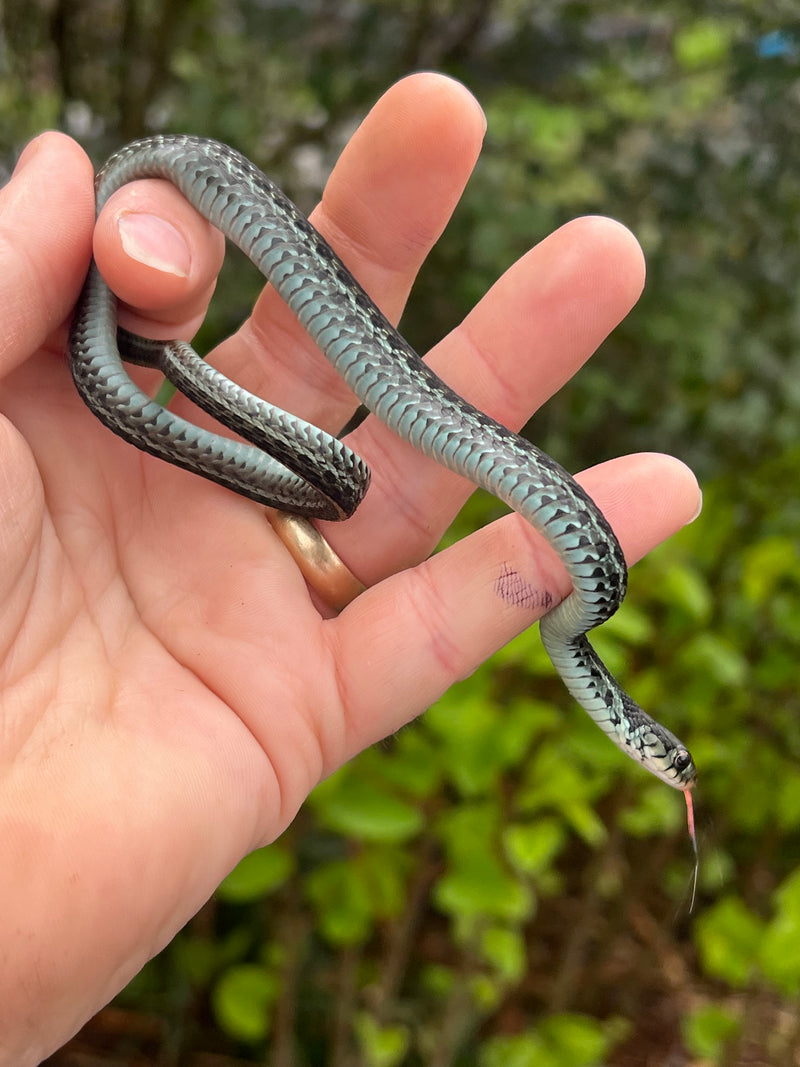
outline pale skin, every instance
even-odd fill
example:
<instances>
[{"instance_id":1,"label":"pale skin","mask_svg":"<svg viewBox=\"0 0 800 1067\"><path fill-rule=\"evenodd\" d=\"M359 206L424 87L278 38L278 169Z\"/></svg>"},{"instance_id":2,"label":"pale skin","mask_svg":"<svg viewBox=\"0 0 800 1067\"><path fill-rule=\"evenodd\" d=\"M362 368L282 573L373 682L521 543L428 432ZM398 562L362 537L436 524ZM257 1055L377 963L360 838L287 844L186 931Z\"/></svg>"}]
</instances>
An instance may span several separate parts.
<instances>
[{"instance_id":1,"label":"pale skin","mask_svg":"<svg viewBox=\"0 0 800 1067\"><path fill-rule=\"evenodd\" d=\"M77 143L50 133L30 144L0 198L0 365L4 379L0 431L0 838L4 844L0 876L0 1064L33 1065L65 1041L175 935L244 854L280 835L314 785L357 752L407 723L537 617L535 609L506 603L494 589L503 565L512 565L532 587L560 600L570 582L553 554L529 526L513 515L426 559L472 488L416 453L370 418L350 439L373 469L373 487L353 520L323 528L331 544L370 589L334 618L311 593L257 505L137 451L114 437L81 405L64 360L66 329L93 248L110 285L124 300L123 325L150 336L191 337L204 315L223 253L222 239L167 184L140 182L116 194L94 227L91 165ZM510 268L461 325L428 355L437 372L475 405L516 429L574 373L636 302L645 278L641 250L627 229L606 219L585 218L556 231ZM445 226L478 157L485 125L478 105L462 87L437 75L416 75L391 88L369 115L338 162L313 220L392 320L398 319L419 266ZM273 294L265 294L239 332L216 351L213 361L242 385L336 432L353 411L353 399ZM631 563L693 518L700 507L696 480L677 459L650 454L624 457L585 471L579 479L609 518Z\"/></svg>"}]
</instances>

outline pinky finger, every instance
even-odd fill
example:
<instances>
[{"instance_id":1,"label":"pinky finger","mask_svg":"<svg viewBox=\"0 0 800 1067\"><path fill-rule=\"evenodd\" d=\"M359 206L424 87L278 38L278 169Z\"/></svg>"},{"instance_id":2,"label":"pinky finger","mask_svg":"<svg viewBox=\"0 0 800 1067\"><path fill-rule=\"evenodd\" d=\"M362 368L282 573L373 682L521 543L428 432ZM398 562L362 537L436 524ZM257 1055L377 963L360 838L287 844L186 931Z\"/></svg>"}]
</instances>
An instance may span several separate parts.
<instances>
[{"instance_id":1,"label":"pinky finger","mask_svg":"<svg viewBox=\"0 0 800 1067\"><path fill-rule=\"evenodd\" d=\"M416 567L388 578L359 597L330 626L348 717L341 761L398 729L436 701L452 684L470 675L487 658L538 619L570 592L570 581L554 550L518 515L507 515ZM579 479L613 525L629 562L634 562L697 516L701 500L694 475L678 460L658 454L641 454L611 461L584 473Z\"/></svg>"}]
</instances>

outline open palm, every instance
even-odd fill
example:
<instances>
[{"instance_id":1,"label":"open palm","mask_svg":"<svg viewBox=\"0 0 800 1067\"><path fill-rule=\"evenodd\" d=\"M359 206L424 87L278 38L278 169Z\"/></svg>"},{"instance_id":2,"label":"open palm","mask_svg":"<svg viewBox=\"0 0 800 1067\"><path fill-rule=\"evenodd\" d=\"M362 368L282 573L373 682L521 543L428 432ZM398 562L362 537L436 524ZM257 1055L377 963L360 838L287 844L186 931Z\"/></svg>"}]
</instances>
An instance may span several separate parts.
<instances>
[{"instance_id":1,"label":"open palm","mask_svg":"<svg viewBox=\"0 0 800 1067\"><path fill-rule=\"evenodd\" d=\"M66 326L90 257L94 224L91 165L75 142L54 133L33 142L0 199L0 248L2 407L0 426L0 722L3 954L0 958L0 1063L35 1063L69 1036L175 934L243 854L280 834L314 784L361 748L403 725L536 617L536 609L498 598L495 584L503 564L512 563L531 588L562 598L570 585L555 556L517 516L508 517L422 564L471 489L367 419L350 440L373 468L373 486L355 518L324 533L369 589L335 619L312 595L257 505L140 453L111 436L80 403L63 355ZM462 325L430 353L430 362L461 394L506 424L517 427L575 371L636 300L643 280L642 256L628 231L606 219L583 219L558 231L511 268ZM484 122L471 96L447 79L425 74L399 83L375 106L338 163L314 221L389 316L398 319L416 271L453 210L480 148ZM151 336L190 336L202 318L222 256L222 239L164 182L142 182L119 192L94 230L95 253L108 281L126 302L123 324ZM334 432L351 415L354 400L271 292L264 292L250 320L211 357L217 366L251 390ZM693 517L699 500L693 476L676 460L648 454L604 464L580 478L614 526L631 561Z\"/></svg>"}]
</instances>

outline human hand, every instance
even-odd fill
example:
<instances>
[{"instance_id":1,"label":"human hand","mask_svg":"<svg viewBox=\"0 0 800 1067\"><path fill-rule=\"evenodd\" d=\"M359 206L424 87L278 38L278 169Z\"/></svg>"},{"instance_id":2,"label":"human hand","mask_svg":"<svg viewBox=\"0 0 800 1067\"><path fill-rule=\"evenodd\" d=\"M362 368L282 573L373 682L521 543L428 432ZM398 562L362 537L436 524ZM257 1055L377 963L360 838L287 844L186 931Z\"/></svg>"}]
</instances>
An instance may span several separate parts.
<instances>
[{"instance_id":1,"label":"human hand","mask_svg":"<svg viewBox=\"0 0 800 1067\"><path fill-rule=\"evenodd\" d=\"M508 516L423 563L472 488L419 455L370 418L350 438L374 471L370 492L355 517L340 526L325 524L328 541L369 588L336 618L327 617L256 505L120 443L90 415L76 394L64 357L66 326L88 264L93 226L91 167L77 144L49 134L30 147L0 199L0 285L3 291L3 415L0 425L0 680L0 721L3 955L0 959L0 1064L34 1064L67 1038L177 932L245 853L279 835L313 786L356 752L408 722L540 613L497 597L495 579L509 560L531 587L560 600L571 586L555 555L517 515ZM583 219L559 230L513 266L461 325L429 354L431 364L456 390L500 421L516 428L571 376L636 301L644 278L641 254L629 232L606 219ZM421 74L398 84L376 105L340 159L313 220L390 317L397 320L417 270L458 200L480 149L484 121L470 95L448 79ZM221 239L168 184L144 181L119 192L104 211L93 236L97 259L112 288L125 300L122 325L149 336L191 336L203 316L224 251ZM248 389L334 432L352 414L352 397L271 291L265 291L246 325L214 353L213 363ZM695 479L677 460L646 454L603 464L579 478L612 523L631 563L692 518L699 504ZM145 236L142 212L170 222ZM140 261L147 251L160 257L162 270ZM127 215L125 243L117 220Z\"/></svg>"}]
</instances>

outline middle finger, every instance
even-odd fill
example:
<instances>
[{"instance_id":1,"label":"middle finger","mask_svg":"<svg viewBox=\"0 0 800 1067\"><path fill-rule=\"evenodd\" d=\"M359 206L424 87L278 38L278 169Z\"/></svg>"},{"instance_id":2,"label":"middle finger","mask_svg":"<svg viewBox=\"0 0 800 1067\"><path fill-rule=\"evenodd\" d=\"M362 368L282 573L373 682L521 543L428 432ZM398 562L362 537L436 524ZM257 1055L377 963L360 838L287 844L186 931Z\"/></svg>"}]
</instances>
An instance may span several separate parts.
<instances>
[{"instance_id":1,"label":"middle finger","mask_svg":"<svg viewBox=\"0 0 800 1067\"><path fill-rule=\"evenodd\" d=\"M396 84L378 101L350 141L329 178L321 205L311 216L314 223L387 316L397 322L418 269L449 219L478 156L485 124L475 99L459 84L439 75L415 75ZM267 285L245 325L214 351L210 360L228 376L252 392L328 431L336 432L348 421L356 405L353 395L272 288Z\"/></svg>"}]
</instances>

